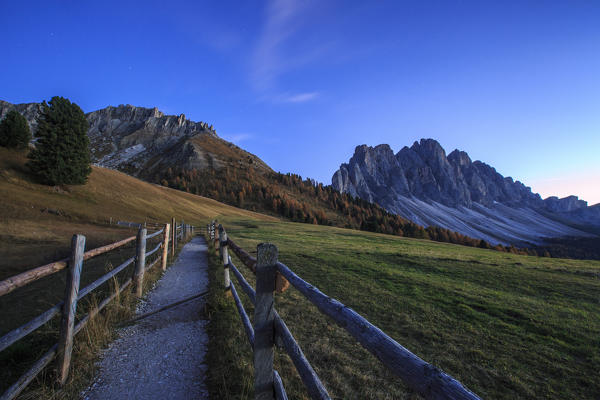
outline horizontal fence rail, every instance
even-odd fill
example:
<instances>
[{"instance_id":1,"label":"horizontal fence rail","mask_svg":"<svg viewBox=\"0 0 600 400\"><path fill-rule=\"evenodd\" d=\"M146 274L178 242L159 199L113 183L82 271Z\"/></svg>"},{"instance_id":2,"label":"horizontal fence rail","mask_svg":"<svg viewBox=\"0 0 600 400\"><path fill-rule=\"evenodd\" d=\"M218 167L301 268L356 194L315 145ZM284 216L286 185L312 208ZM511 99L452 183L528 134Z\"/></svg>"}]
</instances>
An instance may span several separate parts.
<instances>
[{"instance_id":1,"label":"horizontal fence rail","mask_svg":"<svg viewBox=\"0 0 600 400\"><path fill-rule=\"evenodd\" d=\"M292 360L299 374L309 393L313 399L328 399L330 398L325 388L284 322L275 310L274 313L274 324L277 344L285 349ZM229 266L232 270L237 280L244 290L253 304L256 304L256 292L245 279L229 258ZM232 282L231 287L235 299L237 307L248 336L253 348L254 342L254 331L240 302Z\"/></svg>"},{"instance_id":2,"label":"horizontal fence rail","mask_svg":"<svg viewBox=\"0 0 600 400\"><path fill-rule=\"evenodd\" d=\"M59 314L62 308L63 303L62 301L45 312L21 326L6 334L0 338L0 351L2 351L20 339L24 337L49 321L55 316Z\"/></svg>"},{"instance_id":3,"label":"horizontal fence rail","mask_svg":"<svg viewBox=\"0 0 600 400\"><path fill-rule=\"evenodd\" d=\"M219 224L219 234L218 239L215 233L215 223L207 225L207 234L215 246L219 243L218 250L224 265L224 273L225 289L231 292L251 347L255 350L255 372L257 369L256 348L262 348L266 350L264 344L273 339L263 327L252 326L235 287L234 283L230 281L229 274L229 267L231 267L237 279L245 293L249 296L254 304L256 304L256 294L254 290L243 277L232 262L227 249L228 238L223 227ZM264 380L267 384L255 382L255 391L257 394L256 398L287 400L288 398L284 388L283 383L277 371L272 368L272 349L270 359L263 357L262 362L270 363L270 368L261 368ZM261 339L263 343L256 343L256 336L257 328L263 331ZM238 250L243 251L240 247Z\"/></svg>"},{"instance_id":4,"label":"horizontal fence rail","mask_svg":"<svg viewBox=\"0 0 600 400\"><path fill-rule=\"evenodd\" d=\"M147 239L153 238L154 237L164 232L164 228L160 230L149 235L147 235Z\"/></svg>"},{"instance_id":5,"label":"horizontal fence rail","mask_svg":"<svg viewBox=\"0 0 600 400\"><path fill-rule=\"evenodd\" d=\"M18 396L37 375L58 356L57 377L60 384L65 384L71 363L73 337L84 328L89 321L93 318L123 291L135 283L137 289L141 290L144 272L161 263L162 269L166 269L169 245L170 243L173 257L177 239L183 240L193 234L193 227L182 223L176 226L174 217L171 224L134 223L120 221L116 224L132 227L138 227L138 235L84 252L85 236L74 234L70 257L41 266L6 279L0 282L0 296L5 295L16 289L62 270L67 270L67 293L65 299L23 325L0 337L0 351L4 350L42 326L59 314L62 314L61 326L58 341L39 359L11 386L0 396L0 400L10 400ZM84 261L116 249L136 241L136 254L83 288L79 290L81 272ZM121 284L115 279L116 288L101 302L92 308L75 324L76 303L134 263L136 267L134 274ZM152 250L145 252L146 242L162 234L160 241ZM162 252L146 267L146 260L162 248ZM152 226L158 230L146 236L146 226ZM141 275L139 268L142 267Z\"/></svg>"},{"instance_id":6,"label":"horizontal fence rail","mask_svg":"<svg viewBox=\"0 0 600 400\"><path fill-rule=\"evenodd\" d=\"M459 382L434 366L424 361L399 344L355 311L336 300L324 294L317 288L301 279L282 263L278 262L277 267L290 283L322 312L331 318L353 336L364 347L374 355L396 375L403 379L406 384L427 398L444 399L478 399L478 397L468 390Z\"/></svg>"},{"instance_id":7,"label":"horizontal fence rail","mask_svg":"<svg viewBox=\"0 0 600 400\"><path fill-rule=\"evenodd\" d=\"M250 344L254 351L255 383L255 399L287 399L281 378L272 365L272 350L265 353L265 346L270 349L274 343L285 350L293 362L310 397L314 399L330 399L327 391L286 325L275 309L273 299L273 293L280 290L284 291L291 284L321 312L335 321L409 387L428 399L463 399L474 400L480 398L455 379L438 368L426 362L405 348L351 308L321 292L318 288L305 281L284 264L277 260L277 248L270 244L260 244L257 248L257 258L253 257L227 236L224 228L214 221L206 227L208 237L216 249L218 245L224 268L226 290L230 290ZM250 321L233 283L228 281L230 269L243 291L255 306L255 316L253 325ZM256 275L256 290L249 284L227 254L230 248L248 269ZM261 308L268 311L266 315L260 315ZM270 260L265 264L265 256Z\"/></svg>"},{"instance_id":8,"label":"horizontal fence rail","mask_svg":"<svg viewBox=\"0 0 600 400\"><path fill-rule=\"evenodd\" d=\"M65 258L22 273L6 279L0 282L0 297L16 289L34 281L62 270L66 268L69 259ZM125 245L135 240L136 236L132 236L117 242L88 251L84 253L83 258L84 261Z\"/></svg>"},{"instance_id":9,"label":"horizontal fence rail","mask_svg":"<svg viewBox=\"0 0 600 400\"><path fill-rule=\"evenodd\" d=\"M146 257L148 257L153 254L157 251L162 247L163 243L159 243L154 249L146 253ZM147 239L149 238L148 236Z\"/></svg>"}]
</instances>

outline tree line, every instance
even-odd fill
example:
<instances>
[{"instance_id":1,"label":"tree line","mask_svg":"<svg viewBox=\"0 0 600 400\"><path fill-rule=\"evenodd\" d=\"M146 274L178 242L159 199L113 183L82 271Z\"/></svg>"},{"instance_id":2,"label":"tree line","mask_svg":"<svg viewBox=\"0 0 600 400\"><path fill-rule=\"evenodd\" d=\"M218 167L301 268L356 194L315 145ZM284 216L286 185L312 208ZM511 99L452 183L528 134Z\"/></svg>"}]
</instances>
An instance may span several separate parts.
<instances>
[{"instance_id":1,"label":"tree line","mask_svg":"<svg viewBox=\"0 0 600 400\"><path fill-rule=\"evenodd\" d=\"M329 185L324 185L296 174L268 173L261 173L250 167L241 167L235 168L229 166L219 169L209 168L200 170L196 169L170 168L152 177L154 181L168 187L211 198L227 204L246 209L282 217L294 222L298 222L341 227L414 238L424 239L508 252L515 254L549 256L549 251L539 252L531 248L518 248L514 246L492 245L485 240L477 239L443 228L435 226L424 227L387 211L377 204L338 191Z\"/></svg>"}]
</instances>

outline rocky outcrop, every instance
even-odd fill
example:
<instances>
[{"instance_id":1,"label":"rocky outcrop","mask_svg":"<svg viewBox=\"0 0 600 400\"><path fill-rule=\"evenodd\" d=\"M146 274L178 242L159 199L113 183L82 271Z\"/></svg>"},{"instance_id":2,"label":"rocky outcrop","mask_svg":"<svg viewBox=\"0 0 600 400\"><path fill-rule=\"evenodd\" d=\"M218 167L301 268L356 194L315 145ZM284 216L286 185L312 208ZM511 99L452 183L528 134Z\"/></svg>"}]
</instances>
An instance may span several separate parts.
<instances>
[{"instance_id":1,"label":"rocky outcrop","mask_svg":"<svg viewBox=\"0 0 600 400\"><path fill-rule=\"evenodd\" d=\"M0 100L0 120L4 119L6 115L9 111L15 110L24 116L28 122L32 133L35 133L37 130L37 117L41 109L41 103L34 103L12 104L5 101Z\"/></svg>"},{"instance_id":2,"label":"rocky outcrop","mask_svg":"<svg viewBox=\"0 0 600 400\"><path fill-rule=\"evenodd\" d=\"M550 211L555 212L572 212L581 209L587 208L587 202L583 200L579 200L577 196L572 195L564 198L559 198L555 196L549 197L544 200L544 204L546 208Z\"/></svg>"},{"instance_id":3,"label":"rocky outcrop","mask_svg":"<svg viewBox=\"0 0 600 400\"><path fill-rule=\"evenodd\" d=\"M146 108L129 105L121 105L117 107L111 106L86 114L90 126L88 133L90 138L92 157L98 165L120 169L126 166L129 172L143 167L152 155L168 153L174 145L184 152L186 140L199 135L211 135L217 137L214 129L205 122L194 122L186 119L184 115L165 115L156 108Z\"/></svg>"},{"instance_id":4,"label":"rocky outcrop","mask_svg":"<svg viewBox=\"0 0 600 400\"><path fill-rule=\"evenodd\" d=\"M586 207L587 203L573 196L563 199L551 198L544 200L521 182L502 176L492 167L480 161L472 161L466 152L455 150L448 155L437 141L430 139L423 139L409 147L405 147L395 154L387 144L371 147L365 145L357 146L350 161L341 165L332 178L333 187L339 190L379 204L390 211L401 215L423 225L437 225L495 243L537 242L543 236L577 235L583 233L552 219L552 213L561 213L563 218L566 214Z\"/></svg>"}]
</instances>

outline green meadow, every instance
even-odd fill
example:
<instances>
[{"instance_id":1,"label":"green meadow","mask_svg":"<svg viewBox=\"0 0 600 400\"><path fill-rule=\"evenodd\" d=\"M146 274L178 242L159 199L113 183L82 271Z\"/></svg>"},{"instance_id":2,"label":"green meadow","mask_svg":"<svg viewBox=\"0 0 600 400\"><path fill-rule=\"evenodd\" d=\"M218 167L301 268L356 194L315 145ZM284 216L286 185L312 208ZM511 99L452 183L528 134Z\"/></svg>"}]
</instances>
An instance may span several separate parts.
<instances>
[{"instance_id":1,"label":"green meadow","mask_svg":"<svg viewBox=\"0 0 600 400\"><path fill-rule=\"evenodd\" d=\"M304 279L361 314L415 354L453 376L482 398L515 399L597 399L600 393L600 262L531 257L442 243L305 224L244 220L229 217L221 219L230 238L254 255L259 242L271 242L279 247L279 259ZM295 289L276 295L276 306L334 399L389 399L418 398L341 328L323 315ZM232 300L223 296L222 267L212 251L211 262L213 285L208 311L212 319L209 379L211 394L225 398L252 398L252 363L251 352ZM276 364L291 398L308 398L293 365L282 350L277 350ZM250 282L255 284L250 271L231 253L234 262ZM238 291L251 318L254 310L238 285Z\"/></svg>"}]
</instances>

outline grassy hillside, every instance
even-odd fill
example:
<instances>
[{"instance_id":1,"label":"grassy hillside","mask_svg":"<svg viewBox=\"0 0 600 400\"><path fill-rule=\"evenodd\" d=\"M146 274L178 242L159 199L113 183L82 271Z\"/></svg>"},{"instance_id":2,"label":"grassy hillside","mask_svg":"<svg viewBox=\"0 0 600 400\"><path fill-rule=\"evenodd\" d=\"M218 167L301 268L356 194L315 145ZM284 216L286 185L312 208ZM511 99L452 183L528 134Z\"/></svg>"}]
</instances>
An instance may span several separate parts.
<instances>
[{"instance_id":1,"label":"grassy hillside","mask_svg":"<svg viewBox=\"0 0 600 400\"><path fill-rule=\"evenodd\" d=\"M110 220L167 222L174 216L179 222L182 218L189 223L199 225L205 224L209 216L220 215L268 220L273 218L222 204L216 201L187 193L147 183L116 171L94 167L87 184L79 186L53 187L37 184L25 166L25 153L12 151L0 147L0 191L2 198L0 217L3 227L0 238L0 280L24 271L68 256L71 238L74 233L86 235L86 249L97 247L135 234L134 230L111 225ZM0 309L4 310L0 326L0 334L14 328L16 323L22 323L54 303L62 294L62 285L51 276L48 281L40 281L0 298ZM20 301L24 297L31 306L25 305L16 309L10 305ZM89 273L83 277L83 283L104 270L103 265L96 274ZM118 262L120 258L103 261Z\"/></svg>"},{"instance_id":2,"label":"grassy hillside","mask_svg":"<svg viewBox=\"0 0 600 400\"><path fill-rule=\"evenodd\" d=\"M25 166L26 158L25 153L0 148L0 191L2 198L0 209L0 220L3 227L0 238L0 280L21 272L68 256L72 234L78 233L86 236L86 250L136 234L135 230L111 225L110 220L169 222L173 216L199 226L205 224L209 216L222 215L273 221L274 218L229 206L206 198L144 182L116 171L94 167L87 184L79 186L51 187L37 184ZM65 273L57 273L0 297L0 335L14 329L62 300L65 286ZM52 322L0 354L0 393L7 387L57 340L57 317ZM135 253L132 244L84 263L81 281L82 287ZM160 236L148 243L148 248L155 247ZM131 276L132 265L119 276ZM85 308L88 302L86 298L78 308ZM99 289L107 290L110 285L106 284Z\"/></svg>"},{"instance_id":3,"label":"grassy hillside","mask_svg":"<svg viewBox=\"0 0 600 400\"><path fill-rule=\"evenodd\" d=\"M279 247L280 259L306 280L360 313L414 353L454 376L483 398L526 399L596 399L600 390L597 372L600 368L600 262L542 258L518 255L448 244L343 229L302 224L225 220L229 236L248 250L254 250L259 242L270 241ZM415 397L348 335L320 313L293 288L276 297L276 306L334 398L354 399L398 399ZM212 345L225 345L229 350L225 355L211 350L211 387L214 394L223 398L248 398L252 385L250 350L231 300L224 299L220 288L212 297L213 332L220 342ZM277 365L292 398L307 398L287 356L278 356ZM215 266L216 283L222 285L222 267ZM252 283L252 278L245 268L241 269ZM250 316L253 307L245 301ZM242 263L234 257L236 266Z\"/></svg>"},{"instance_id":4,"label":"grassy hillside","mask_svg":"<svg viewBox=\"0 0 600 400\"><path fill-rule=\"evenodd\" d=\"M119 172L94 166L87 184L79 186L53 187L37 184L24 165L26 161L25 153L0 148L0 192L2 196L2 206L0 210L0 220L4 228L0 234L0 253L9 256L0 258L0 279L63 256L68 249L72 233L80 233L87 236L87 248L111 242L130 235L132 231L109 225L110 220L168 222L173 217L194 224L204 223L210 216L223 215L262 219L271 219L266 216L226 205L210 199L144 182ZM37 251L31 251L33 245Z\"/></svg>"}]
</instances>

